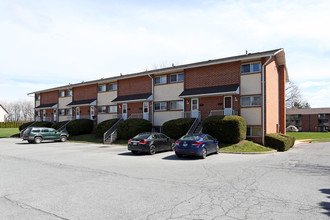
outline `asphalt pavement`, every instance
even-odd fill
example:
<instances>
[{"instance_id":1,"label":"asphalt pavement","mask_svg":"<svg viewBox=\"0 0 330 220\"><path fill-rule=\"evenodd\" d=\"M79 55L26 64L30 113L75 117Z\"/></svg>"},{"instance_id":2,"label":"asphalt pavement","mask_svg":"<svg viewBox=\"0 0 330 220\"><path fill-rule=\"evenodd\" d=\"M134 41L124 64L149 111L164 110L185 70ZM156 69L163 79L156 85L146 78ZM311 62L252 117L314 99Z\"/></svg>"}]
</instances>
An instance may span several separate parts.
<instances>
[{"instance_id":1,"label":"asphalt pavement","mask_svg":"<svg viewBox=\"0 0 330 220\"><path fill-rule=\"evenodd\" d=\"M190 157L178 159L172 151L148 155L144 154L134 155L129 152L126 147L97 144L50 142L52 143L29 144L18 139L0 139L0 219L127 219L321 219L330 219L330 143L299 144L287 152L257 155L226 154L210 155L204 160Z\"/></svg>"}]
</instances>

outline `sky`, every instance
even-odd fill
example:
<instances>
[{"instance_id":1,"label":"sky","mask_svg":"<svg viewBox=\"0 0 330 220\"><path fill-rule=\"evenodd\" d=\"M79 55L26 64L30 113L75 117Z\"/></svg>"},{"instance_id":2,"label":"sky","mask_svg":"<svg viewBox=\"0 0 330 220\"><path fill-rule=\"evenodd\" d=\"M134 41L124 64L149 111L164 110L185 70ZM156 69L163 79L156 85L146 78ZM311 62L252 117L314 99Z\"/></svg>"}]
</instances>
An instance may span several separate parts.
<instances>
[{"instance_id":1,"label":"sky","mask_svg":"<svg viewBox=\"0 0 330 220\"><path fill-rule=\"evenodd\" d=\"M326 0L279 0L275 1L241 0L178 0L158 1L140 0L142 1L124 0L118 1L104 0L0 0L0 103L21 100L34 100L27 93L58 86L154 69L155 66L184 64L244 54L246 50L251 53L281 48L285 50L289 78L299 86L305 99L310 103L311 107L330 107L330 72L328 66L330 62L330 30L329 26L330 16L330 1Z\"/></svg>"}]
</instances>

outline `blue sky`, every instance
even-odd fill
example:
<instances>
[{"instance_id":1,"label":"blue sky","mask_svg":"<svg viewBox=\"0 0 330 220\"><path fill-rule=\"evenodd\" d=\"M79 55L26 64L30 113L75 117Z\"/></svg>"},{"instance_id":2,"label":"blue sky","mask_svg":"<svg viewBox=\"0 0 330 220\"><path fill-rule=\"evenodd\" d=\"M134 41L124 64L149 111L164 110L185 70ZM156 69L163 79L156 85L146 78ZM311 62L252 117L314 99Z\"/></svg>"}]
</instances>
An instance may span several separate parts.
<instances>
[{"instance_id":1,"label":"blue sky","mask_svg":"<svg viewBox=\"0 0 330 220\"><path fill-rule=\"evenodd\" d=\"M133 1L79 0L21 0L0 0L0 102L23 99L31 99L26 94L30 92L56 86L107 77L153 69L154 65L167 64L182 64L243 54L247 51L254 52L280 48L285 48L289 78L301 87L304 96L312 107L330 107L330 77L328 65L330 61L330 34L328 22L330 18L330 1L307 1L301 0L281 1L247 1L243 0L229 1L198 0L188 1Z\"/></svg>"}]
</instances>

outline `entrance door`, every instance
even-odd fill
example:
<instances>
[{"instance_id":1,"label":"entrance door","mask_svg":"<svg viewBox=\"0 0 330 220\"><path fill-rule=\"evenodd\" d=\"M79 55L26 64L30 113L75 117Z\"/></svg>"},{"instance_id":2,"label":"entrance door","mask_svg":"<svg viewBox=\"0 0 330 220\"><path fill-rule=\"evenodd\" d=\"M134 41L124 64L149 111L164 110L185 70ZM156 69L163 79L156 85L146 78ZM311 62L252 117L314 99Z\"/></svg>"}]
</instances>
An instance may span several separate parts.
<instances>
[{"instance_id":1,"label":"entrance door","mask_svg":"<svg viewBox=\"0 0 330 220\"><path fill-rule=\"evenodd\" d=\"M148 120L149 120L149 103L148 102L144 102L143 105L143 119Z\"/></svg>"},{"instance_id":2,"label":"entrance door","mask_svg":"<svg viewBox=\"0 0 330 220\"><path fill-rule=\"evenodd\" d=\"M80 107L76 107L76 119L80 119Z\"/></svg>"},{"instance_id":3,"label":"entrance door","mask_svg":"<svg viewBox=\"0 0 330 220\"><path fill-rule=\"evenodd\" d=\"M224 115L232 115L232 96L225 96L224 99L224 104L225 102L224 107Z\"/></svg>"},{"instance_id":4,"label":"entrance door","mask_svg":"<svg viewBox=\"0 0 330 220\"><path fill-rule=\"evenodd\" d=\"M46 121L46 110L44 108L43 113L43 121Z\"/></svg>"},{"instance_id":5,"label":"entrance door","mask_svg":"<svg viewBox=\"0 0 330 220\"><path fill-rule=\"evenodd\" d=\"M90 106L90 119L93 120L95 119L95 110L94 106Z\"/></svg>"},{"instance_id":6,"label":"entrance door","mask_svg":"<svg viewBox=\"0 0 330 220\"><path fill-rule=\"evenodd\" d=\"M127 104L122 104L122 117L125 121L127 118Z\"/></svg>"},{"instance_id":7,"label":"entrance door","mask_svg":"<svg viewBox=\"0 0 330 220\"><path fill-rule=\"evenodd\" d=\"M54 122L57 122L57 111L55 108L53 111L53 118Z\"/></svg>"},{"instance_id":8,"label":"entrance door","mask_svg":"<svg viewBox=\"0 0 330 220\"><path fill-rule=\"evenodd\" d=\"M198 118L199 116L199 103L198 98L194 98L192 99L191 100L191 118Z\"/></svg>"}]
</instances>

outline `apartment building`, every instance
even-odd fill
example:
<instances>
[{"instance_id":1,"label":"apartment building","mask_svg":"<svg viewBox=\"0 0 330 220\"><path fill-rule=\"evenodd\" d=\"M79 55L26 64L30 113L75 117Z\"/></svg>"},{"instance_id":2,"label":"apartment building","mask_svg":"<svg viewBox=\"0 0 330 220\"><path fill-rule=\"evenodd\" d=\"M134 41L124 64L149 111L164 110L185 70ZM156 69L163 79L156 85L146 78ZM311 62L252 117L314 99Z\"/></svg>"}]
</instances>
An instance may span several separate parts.
<instances>
[{"instance_id":1,"label":"apartment building","mask_svg":"<svg viewBox=\"0 0 330 220\"><path fill-rule=\"evenodd\" d=\"M248 126L247 137L262 143L266 133L285 132L286 111L285 106L285 84L288 80L288 76L285 58L285 53L283 49L277 49L268 51L253 53L182 65L106 78L37 91L30 93L35 95L36 120L59 121L82 118L89 118L98 123L111 118L143 118L151 121L155 129L160 129L164 122L173 119L185 117L198 118L202 120L211 115L239 115L245 118Z\"/></svg>"},{"instance_id":2,"label":"apartment building","mask_svg":"<svg viewBox=\"0 0 330 220\"><path fill-rule=\"evenodd\" d=\"M8 113L8 112L3 105L0 104L0 122L6 122L6 117Z\"/></svg>"},{"instance_id":3,"label":"apartment building","mask_svg":"<svg viewBox=\"0 0 330 220\"><path fill-rule=\"evenodd\" d=\"M329 130L330 108L311 108L309 109L287 109L287 115L286 126L293 125L298 128L299 131L306 132L320 132Z\"/></svg>"}]
</instances>

